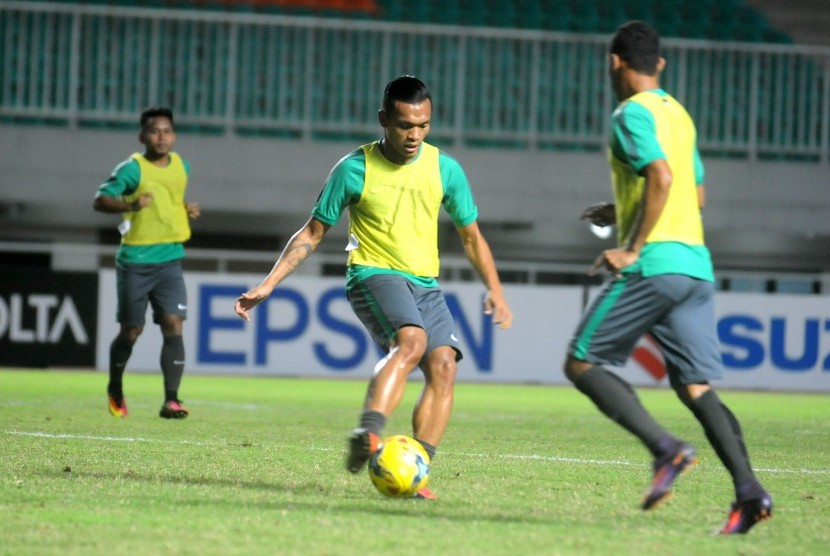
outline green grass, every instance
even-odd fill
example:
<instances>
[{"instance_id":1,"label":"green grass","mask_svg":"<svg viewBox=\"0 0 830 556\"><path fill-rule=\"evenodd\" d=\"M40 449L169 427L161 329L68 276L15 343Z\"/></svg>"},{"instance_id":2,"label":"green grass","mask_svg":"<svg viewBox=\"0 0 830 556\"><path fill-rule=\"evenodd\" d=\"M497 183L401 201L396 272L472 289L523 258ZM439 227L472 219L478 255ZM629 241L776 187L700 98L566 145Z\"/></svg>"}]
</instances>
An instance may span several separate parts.
<instances>
[{"instance_id":1,"label":"green grass","mask_svg":"<svg viewBox=\"0 0 830 556\"><path fill-rule=\"evenodd\" d=\"M605 418L575 389L560 387L458 384L453 418L433 467L429 485L441 496L437 502L385 499L375 492L365 474L351 476L343 470L345 439L357 419L365 388L363 381L186 376L182 391L192 416L184 422L159 419L161 377L128 373L125 382L131 416L123 420L112 419L105 409L105 374L88 372L0 370L0 554L200 554L434 554L438 555L619 554L825 554L830 543L830 400L826 395L720 392L741 421L758 475L775 497L776 518L739 537L710 536L723 523L732 494L731 483L690 414L667 390L640 390L643 402L667 427L697 445L702 464L677 482L674 499L653 513L638 510L639 498L650 479L649 458L641 445ZM409 433L409 413L420 385L414 382L385 432Z\"/></svg>"}]
</instances>

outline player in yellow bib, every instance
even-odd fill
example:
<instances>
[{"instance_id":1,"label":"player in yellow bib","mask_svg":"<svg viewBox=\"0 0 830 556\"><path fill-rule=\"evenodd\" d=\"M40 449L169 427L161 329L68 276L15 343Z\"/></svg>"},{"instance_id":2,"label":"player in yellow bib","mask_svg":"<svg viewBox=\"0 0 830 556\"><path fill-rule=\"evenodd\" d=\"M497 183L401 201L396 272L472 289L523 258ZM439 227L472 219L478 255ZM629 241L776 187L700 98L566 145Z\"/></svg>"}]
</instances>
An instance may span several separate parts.
<instances>
[{"instance_id":1,"label":"player in yellow bib","mask_svg":"<svg viewBox=\"0 0 830 556\"><path fill-rule=\"evenodd\" d=\"M738 420L719 398L709 382L723 375L714 319L714 278L710 256L704 242L701 216L704 171L696 145L696 127L684 107L659 87L659 75L666 61L660 57L658 32L642 21L633 21L619 27L610 45L610 77L620 103L612 115L610 158L615 203L592 206L582 216L601 226L618 224L618 247L604 251L595 261L595 269L604 268L614 274L583 316L570 343L564 369L566 376L610 418L637 437L653 456L654 478L642 501L642 510L652 510L669 496L676 477L696 463L694 447L663 429L641 404L629 385L605 366L624 364L642 334L649 333L658 342L664 355L671 386L701 424L710 443L731 476L736 496L727 521L719 531L724 534L746 533L754 524L772 515L772 499L753 473Z\"/></svg>"},{"instance_id":2,"label":"player in yellow bib","mask_svg":"<svg viewBox=\"0 0 830 556\"><path fill-rule=\"evenodd\" d=\"M176 138L172 111L163 107L151 107L141 113L139 140L145 147L144 153L136 153L116 167L109 178L100 186L94 200L93 208L101 212L122 214L121 243L116 256L116 270L118 301L117 318L121 328L110 346L108 397L109 410L115 417L127 417L128 411L123 389L123 374L135 343L143 331L148 303L152 305L154 321L162 328L163 344L160 359L164 382L164 401L159 412L160 417L179 419L187 417L188 412L177 397L184 369L185 355L182 333L187 305L181 262L185 255L184 244L191 236L189 218L198 218L201 212L198 204L184 202L190 165L172 150Z\"/></svg>"},{"instance_id":3,"label":"player in yellow bib","mask_svg":"<svg viewBox=\"0 0 830 556\"><path fill-rule=\"evenodd\" d=\"M347 296L355 312L378 344L389 353L379 362L371 379L358 427L351 433L346 468L356 474L379 448L383 427L403 396L408 376L417 366L424 372L425 386L413 413L413 435L433 458L448 423L453 401L453 385L462 351L453 330L452 318L436 278L439 274L438 217L442 207L449 214L461 238L467 256L487 288L484 311L493 315L493 322L505 328L511 325L512 314L504 297L491 251L477 224L478 213L465 173L455 160L424 141L430 130L433 102L428 87L416 77L402 76L387 84L378 116L384 138L350 152L334 166L307 223L293 236L267 277L257 286L239 297L235 306L236 313L248 320L250 310L269 296L274 289L315 250L330 227L336 224L345 210L349 213ZM424 498L436 497L426 487L417 496Z\"/></svg>"}]
</instances>

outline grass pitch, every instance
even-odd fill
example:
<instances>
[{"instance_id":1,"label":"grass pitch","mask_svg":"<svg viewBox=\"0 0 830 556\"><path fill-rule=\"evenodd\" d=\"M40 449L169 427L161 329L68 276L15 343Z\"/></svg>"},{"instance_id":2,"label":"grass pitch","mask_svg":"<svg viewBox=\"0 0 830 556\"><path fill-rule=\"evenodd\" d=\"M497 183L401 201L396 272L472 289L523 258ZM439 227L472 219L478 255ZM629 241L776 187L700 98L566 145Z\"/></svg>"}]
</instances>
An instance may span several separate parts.
<instances>
[{"instance_id":1,"label":"grass pitch","mask_svg":"<svg viewBox=\"0 0 830 556\"><path fill-rule=\"evenodd\" d=\"M119 421L106 412L105 373L2 370L0 378L0 554L177 554L294 554L315 555L384 554L492 555L567 554L827 554L830 532L830 395L719 392L742 422L755 469L775 499L775 517L742 537L710 536L724 521L732 495L731 483L692 416L668 390L640 390L642 401L668 428L697 446L701 464L677 481L674 498L654 512L639 511L639 499L650 480L650 457L634 439L605 418L578 391L564 387L459 384L453 418L432 468L430 486L441 497L437 502L385 499L374 490L365 473L353 476L344 471L345 439L356 421L366 388L363 381L185 376L182 392L192 415L184 421L160 420L161 376L128 374L124 382L131 416ZM409 414L421 384L411 383L403 403L387 426L387 434L409 433Z\"/></svg>"}]
</instances>

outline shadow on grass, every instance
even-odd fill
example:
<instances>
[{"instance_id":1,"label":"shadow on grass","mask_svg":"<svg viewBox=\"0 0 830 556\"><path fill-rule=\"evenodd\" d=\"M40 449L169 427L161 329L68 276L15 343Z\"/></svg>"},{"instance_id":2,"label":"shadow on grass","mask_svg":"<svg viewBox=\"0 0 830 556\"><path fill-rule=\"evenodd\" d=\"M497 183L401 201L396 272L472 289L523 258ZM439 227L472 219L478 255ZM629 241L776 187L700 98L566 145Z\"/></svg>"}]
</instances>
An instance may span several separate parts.
<instances>
[{"instance_id":1,"label":"shadow on grass","mask_svg":"<svg viewBox=\"0 0 830 556\"><path fill-rule=\"evenodd\" d=\"M345 513L386 516L395 515L406 517L418 513L425 513L448 520L462 522L524 523L538 525L549 524L549 519L542 516L518 515L482 505L472 508L468 500L459 506L456 502L446 503L435 501L384 498L373 491L366 480L368 495L359 495L355 492L327 487L313 481L283 483L258 480L237 480L218 478L184 476L167 476L145 473L129 469L123 472L94 472L65 469L60 471L44 469L33 474L54 479L67 478L88 480L110 485L120 482L234 489L244 489L254 492L286 494L321 500L275 500L264 502L253 500L234 500L233 504L242 504L246 506L258 506L273 510L294 510L301 508L308 510L325 512L338 511ZM176 499L176 505L203 506L207 504L225 506L229 503L223 499L201 498L193 501L181 496Z\"/></svg>"}]
</instances>

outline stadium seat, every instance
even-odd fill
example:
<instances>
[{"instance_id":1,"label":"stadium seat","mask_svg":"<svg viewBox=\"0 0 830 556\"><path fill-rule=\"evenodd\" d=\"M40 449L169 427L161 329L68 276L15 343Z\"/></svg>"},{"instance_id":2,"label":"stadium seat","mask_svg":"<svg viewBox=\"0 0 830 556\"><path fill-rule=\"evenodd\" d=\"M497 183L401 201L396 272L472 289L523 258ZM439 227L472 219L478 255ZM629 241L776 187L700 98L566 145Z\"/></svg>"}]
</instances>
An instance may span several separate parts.
<instances>
[{"instance_id":1,"label":"stadium seat","mask_svg":"<svg viewBox=\"0 0 830 556\"><path fill-rule=\"evenodd\" d=\"M542 0L517 0L516 15L515 19L516 27L531 29L543 29L545 26L543 4Z\"/></svg>"},{"instance_id":2,"label":"stadium seat","mask_svg":"<svg viewBox=\"0 0 830 556\"><path fill-rule=\"evenodd\" d=\"M489 0L487 3L487 12L486 25L492 27L506 27L510 28L519 26L517 22L517 12L514 0Z\"/></svg>"},{"instance_id":3,"label":"stadium seat","mask_svg":"<svg viewBox=\"0 0 830 556\"><path fill-rule=\"evenodd\" d=\"M568 4L570 13L569 30L582 33L594 33L599 32L600 26L600 16L597 2L585 2L581 0L568 0Z\"/></svg>"},{"instance_id":4,"label":"stadium seat","mask_svg":"<svg viewBox=\"0 0 830 556\"><path fill-rule=\"evenodd\" d=\"M485 1L481 0L458 0L461 14L459 21L462 25L471 26L484 26L488 18L488 9Z\"/></svg>"},{"instance_id":5,"label":"stadium seat","mask_svg":"<svg viewBox=\"0 0 830 556\"><path fill-rule=\"evenodd\" d=\"M543 13L543 28L555 31L566 31L570 29L571 20L573 16L567 3L561 0L541 0L541 5Z\"/></svg>"},{"instance_id":6,"label":"stadium seat","mask_svg":"<svg viewBox=\"0 0 830 556\"><path fill-rule=\"evenodd\" d=\"M599 14L598 32L607 33L611 33L621 24L630 19L628 13L621 2L607 1L597 1L598 12Z\"/></svg>"}]
</instances>

